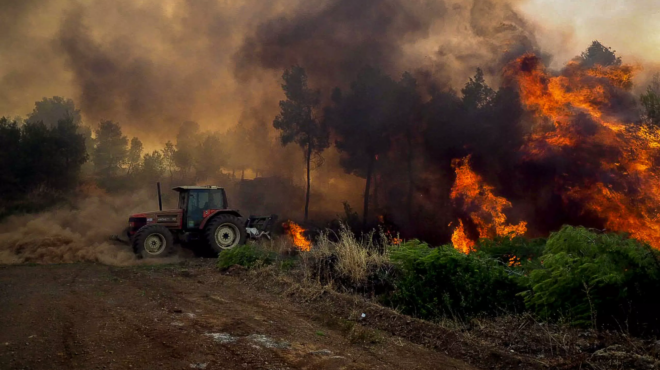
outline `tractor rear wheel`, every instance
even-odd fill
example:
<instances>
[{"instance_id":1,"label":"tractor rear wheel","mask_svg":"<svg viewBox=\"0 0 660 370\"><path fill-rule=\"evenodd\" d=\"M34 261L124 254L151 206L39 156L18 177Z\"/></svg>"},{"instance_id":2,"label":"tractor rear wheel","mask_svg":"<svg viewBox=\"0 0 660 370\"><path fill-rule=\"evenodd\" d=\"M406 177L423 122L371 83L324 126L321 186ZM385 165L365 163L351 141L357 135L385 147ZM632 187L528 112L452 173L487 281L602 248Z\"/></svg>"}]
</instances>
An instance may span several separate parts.
<instances>
[{"instance_id":1,"label":"tractor rear wheel","mask_svg":"<svg viewBox=\"0 0 660 370\"><path fill-rule=\"evenodd\" d=\"M205 229L205 235L208 243L215 252L219 253L225 250L231 249L237 246L245 243L247 235L245 228L240 218L229 214L221 214L211 219Z\"/></svg>"},{"instance_id":2,"label":"tractor rear wheel","mask_svg":"<svg viewBox=\"0 0 660 370\"><path fill-rule=\"evenodd\" d=\"M142 256L144 258L159 258L168 256L173 250L173 236L169 229L161 225L146 225L139 229L132 239L133 248L135 253Z\"/></svg>"}]
</instances>

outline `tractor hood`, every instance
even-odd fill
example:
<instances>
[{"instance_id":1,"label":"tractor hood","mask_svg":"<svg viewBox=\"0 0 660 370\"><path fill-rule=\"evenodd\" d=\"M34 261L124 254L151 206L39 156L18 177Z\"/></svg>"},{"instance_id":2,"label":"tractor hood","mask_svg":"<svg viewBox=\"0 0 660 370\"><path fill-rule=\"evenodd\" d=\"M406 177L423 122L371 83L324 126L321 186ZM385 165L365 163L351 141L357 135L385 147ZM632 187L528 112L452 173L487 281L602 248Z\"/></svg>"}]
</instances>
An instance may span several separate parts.
<instances>
[{"instance_id":1,"label":"tractor hood","mask_svg":"<svg viewBox=\"0 0 660 370\"><path fill-rule=\"evenodd\" d=\"M133 214L128 217L133 218L144 218L148 219L151 218L155 221L159 216L163 217L164 216L176 216L181 213L181 210L175 209L170 209L172 210L155 211L140 213Z\"/></svg>"},{"instance_id":2,"label":"tractor hood","mask_svg":"<svg viewBox=\"0 0 660 370\"><path fill-rule=\"evenodd\" d=\"M132 235L143 226L151 224L158 224L170 228L176 228L180 229L182 225L183 211L179 209L175 209L171 210L156 211L132 214L129 218L129 235Z\"/></svg>"}]
</instances>

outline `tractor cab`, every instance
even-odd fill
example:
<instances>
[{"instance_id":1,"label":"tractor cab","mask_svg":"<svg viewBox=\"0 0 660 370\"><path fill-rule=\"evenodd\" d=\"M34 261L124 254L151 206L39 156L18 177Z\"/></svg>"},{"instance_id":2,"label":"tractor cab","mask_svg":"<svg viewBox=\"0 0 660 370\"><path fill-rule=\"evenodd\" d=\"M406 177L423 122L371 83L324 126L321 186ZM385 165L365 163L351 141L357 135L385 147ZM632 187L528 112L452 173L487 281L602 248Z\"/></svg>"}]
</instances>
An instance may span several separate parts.
<instances>
[{"instance_id":1,"label":"tractor cab","mask_svg":"<svg viewBox=\"0 0 660 370\"><path fill-rule=\"evenodd\" d=\"M224 189L214 186L181 186L173 189L179 193L179 197L178 208L183 211L182 214L183 219L182 225L183 229L190 230L198 230L206 218L212 214L220 210L224 210L228 208L226 194Z\"/></svg>"}]
</instances>

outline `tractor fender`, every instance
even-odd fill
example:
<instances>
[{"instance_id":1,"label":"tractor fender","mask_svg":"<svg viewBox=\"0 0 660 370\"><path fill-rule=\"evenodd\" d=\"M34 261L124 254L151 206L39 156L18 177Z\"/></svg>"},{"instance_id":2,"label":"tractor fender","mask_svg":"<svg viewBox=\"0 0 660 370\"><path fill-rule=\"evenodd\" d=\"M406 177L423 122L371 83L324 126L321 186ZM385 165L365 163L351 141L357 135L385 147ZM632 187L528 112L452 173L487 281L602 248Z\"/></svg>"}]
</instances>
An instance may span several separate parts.
<instances>
[{"instance_id":1,"label":"tractor fender","mask_svg":"<svg viewBox=\"0 0 660 370\"><path fill-rule=\"evenodd\" d=\"M240 218L242 217L239 212L238 210L230 210L224 209L226 210L216 210L204 211L206 212L210 212L210 213L201 223L199 227L201 231L202 230L203 230L208 222L212 219L221 214L229 214L237 217Z\"/></svg>"}]
</instances>

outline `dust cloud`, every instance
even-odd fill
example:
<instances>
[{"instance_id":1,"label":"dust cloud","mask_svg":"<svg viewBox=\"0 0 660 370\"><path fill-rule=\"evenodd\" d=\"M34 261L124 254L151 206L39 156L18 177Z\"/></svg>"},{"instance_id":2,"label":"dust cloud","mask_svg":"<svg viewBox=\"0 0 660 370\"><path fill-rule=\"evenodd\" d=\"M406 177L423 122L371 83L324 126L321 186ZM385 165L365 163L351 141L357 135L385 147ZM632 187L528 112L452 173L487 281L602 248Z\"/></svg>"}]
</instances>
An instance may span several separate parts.
<instances>
[{"instance_id":1,"label":"dust cloud","mask_svg":"<svg viewBox=\"0 0 660 370\"><path fill-rule=\"evenodd\" d=\"M148 197L145 191L131 195L117 196L100 195L79 199L72 205L32 215L12 216L0 224L0 264L18 264L25 263L48 264L84 262L95 262L116 266L143 264L171 263L177 261L179 257L171 257L164 259L153 259L137 260L130 246L109 240L111 235L119 234L126 226L129 214L139 209L144 210L152 209L154 201Z\"/></svg>"}]
</instances>

